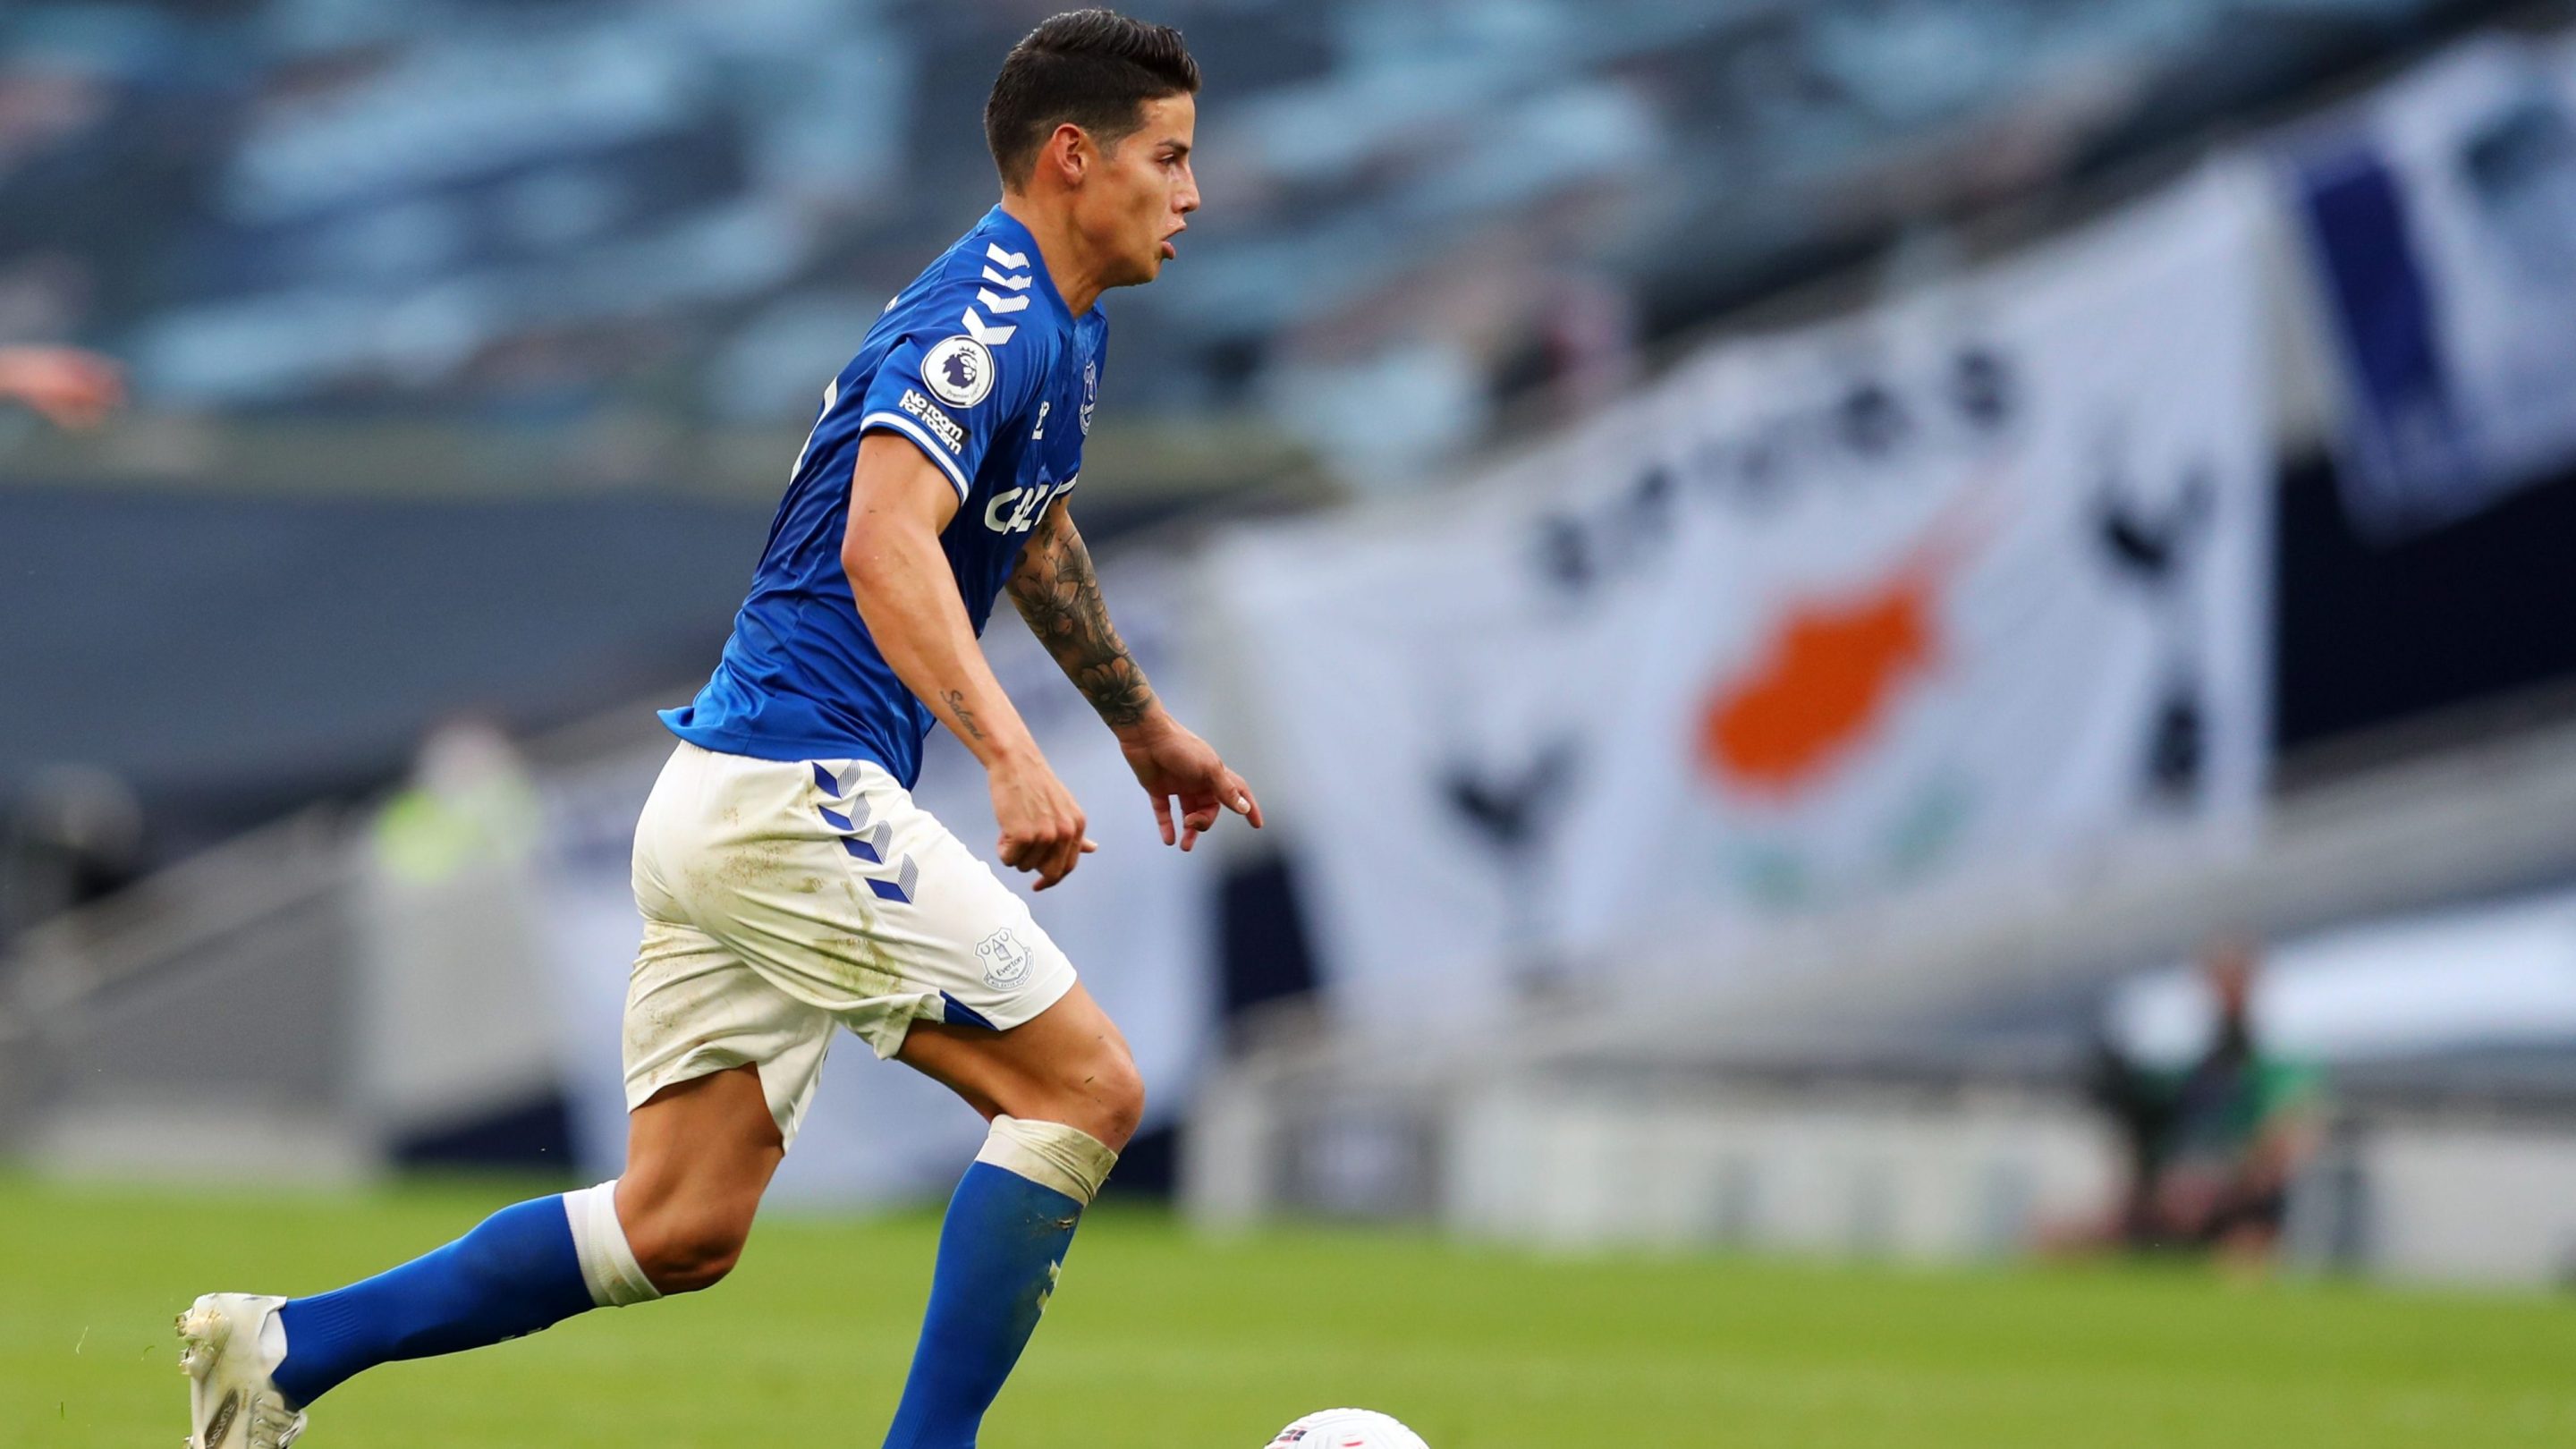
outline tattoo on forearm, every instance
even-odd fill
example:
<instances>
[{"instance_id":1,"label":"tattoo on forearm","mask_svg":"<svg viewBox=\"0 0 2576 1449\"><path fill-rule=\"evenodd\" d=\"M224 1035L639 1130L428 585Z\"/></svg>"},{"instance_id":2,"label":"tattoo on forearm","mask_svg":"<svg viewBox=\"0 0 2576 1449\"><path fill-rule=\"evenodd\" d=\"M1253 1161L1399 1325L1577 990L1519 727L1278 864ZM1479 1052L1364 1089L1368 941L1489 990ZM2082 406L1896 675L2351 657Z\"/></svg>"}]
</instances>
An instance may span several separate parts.
<instances>
[{"instance_id":1,"label":"tattoo on forearm","mask_svg":"<svg viewBox=\"0 0 2576 1449\"><path fill-rule=\"evenodd\" d=\"M1033 534L1008 585L1014 603L1036 637L1111 727L1139 723L1153 708L1156 696L1110 620L1088 552L1077 531L1052 519Z\"/></svg>"},{"instance_id":2,"label":"tattoo on forearm","mask_svg":"<svg viewBox=\"0 0 2576 1449\"><path fill-rule=\"evenodd\" d=\"M943 692L943 699L966 734L979 742L985 738L973 712L965 707L965 697L962 691L952 689Z\"/></svg>"}]
</instances>

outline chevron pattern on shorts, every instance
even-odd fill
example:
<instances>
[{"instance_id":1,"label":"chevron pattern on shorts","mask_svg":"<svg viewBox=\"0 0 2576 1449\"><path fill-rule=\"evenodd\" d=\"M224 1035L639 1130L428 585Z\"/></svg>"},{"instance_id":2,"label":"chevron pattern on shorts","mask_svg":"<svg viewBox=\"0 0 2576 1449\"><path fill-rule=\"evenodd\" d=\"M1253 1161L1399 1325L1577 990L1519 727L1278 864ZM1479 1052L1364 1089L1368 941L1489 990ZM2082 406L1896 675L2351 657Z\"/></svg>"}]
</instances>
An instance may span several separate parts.
<instances>
[{"instance_id":1,"label":"chevron pattern on shorts","mask_svg":"<svg viewBox=\"0 0 2576 1449\"><path fill-rule=\"evenodd\" d=\"M880 898L906 904L912 901L918 878L918 867L911 857L899 857L896 881L888 881L872 875L864 877L872 891Z\"/></svg>"},{"instance_id":2,"label":"chevron pattern on shorts","mask_svg":"<svg viewBox=\"0 0 2576 1449\"><path fill-rule=\"evenodd\" d=\"M892 830L890 822L874 822L864 796L853 796L846 814L828 804L817 806L818 814L825 824L839 834L843 851L863 864L895 867L895 879L888 880L869 873L861 875L877 898L910 904L918 881L918 865L908 856L890 857ZM812 765L816 785L836 804L844 792L840 779L818 762Z\"/></svg>"}]
</instances>

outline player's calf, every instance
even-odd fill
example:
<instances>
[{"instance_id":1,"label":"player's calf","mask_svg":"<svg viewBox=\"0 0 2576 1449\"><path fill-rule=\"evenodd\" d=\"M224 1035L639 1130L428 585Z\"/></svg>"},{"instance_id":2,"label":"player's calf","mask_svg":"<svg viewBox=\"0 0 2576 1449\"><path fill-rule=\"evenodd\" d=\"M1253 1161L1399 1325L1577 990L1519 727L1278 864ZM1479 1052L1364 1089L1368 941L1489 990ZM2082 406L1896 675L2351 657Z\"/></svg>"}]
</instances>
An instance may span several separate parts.
<instances>
[{"instance_id":1,"label":"player's calf","mask_svg":"<svg viewBox=\"0 0 2576 1449\"><path fill-rule=\"evenodd\" d=\"M495 1213L462 1237L412 1261L333 1292L293 1299L239 1294L207 1294L179 1319L183 1367L191 1381L191 1449L285 1449L305 1427L302 1409L354 1374L381 1363L460 1351L523 1336L595 1307L621 1306L662 1296L638 1266L616 1218L614 1182L583 1191L519 1203Z\"/></svg>"},{"instance_id":2,"label":"player's calf","mask_svg":"<svg viewBox=\"0 0 2576 1449\"><path fill-rule=\"evenodd\" d=\"M1092 1135L1062 1123L1021 1120L1006 1114L994 1118L986 1143L956 1189L943 1224L931 1296L913 1363L886 1443L887 1449L972 1449L982 1420L1029 1340L1054 1291L1078 1221L1115 1162L1116 1153Z\"/></svg>"}]
</instances>

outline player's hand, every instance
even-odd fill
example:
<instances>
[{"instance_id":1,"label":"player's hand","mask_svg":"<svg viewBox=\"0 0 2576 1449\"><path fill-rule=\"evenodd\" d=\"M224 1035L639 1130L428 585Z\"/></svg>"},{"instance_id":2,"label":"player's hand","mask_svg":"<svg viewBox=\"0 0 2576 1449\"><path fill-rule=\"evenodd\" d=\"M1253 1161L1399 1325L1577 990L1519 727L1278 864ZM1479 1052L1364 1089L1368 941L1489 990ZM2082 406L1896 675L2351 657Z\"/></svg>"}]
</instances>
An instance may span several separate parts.
<instances>
[{"instance_id":1,"label":"player's hand","mask_svg":"<svg viewBox=\"0 0 2576 1449\"><path fill-rule=\"evenodd\" d=\"M0 348L0 396L22 401L59 426L80 430L95 425L124 398L122 371L109 359L77 349L33 346Z\"/></svg>"},{"instance_id":2,"label":"player's hand","mask_svg":"<svg viewBox=\"0 0 2576 1449\"><path fill-rule=\"evenodd\" d=\"M1150 723L1121 735L1121 750L1152 802L1163 842L1189 851L1198 836L1212 830L1222 810L1232 810L1258 829L1263 823L1260 807L1243 778L1228 768L1211 745L1167 716L1158 713ZM1178 829L1174 821L1177 800Z\"/></svg>"},{"instance_id":3,"label":"player's hand","mask_svg":"<svg viewBox=\"0 0 2576 1449\"><path fill-rule=\"evenodd\" d=\"M1033 754L998 763L987 772L991 798L999 828L998 856L1006 866L1038 875L1037 890L1049 889L1073 870L1081 855L1096 851L1097 845L1085 835L1086 819L1075 799L1042 758Z\"/></svg>"}]
</instances>

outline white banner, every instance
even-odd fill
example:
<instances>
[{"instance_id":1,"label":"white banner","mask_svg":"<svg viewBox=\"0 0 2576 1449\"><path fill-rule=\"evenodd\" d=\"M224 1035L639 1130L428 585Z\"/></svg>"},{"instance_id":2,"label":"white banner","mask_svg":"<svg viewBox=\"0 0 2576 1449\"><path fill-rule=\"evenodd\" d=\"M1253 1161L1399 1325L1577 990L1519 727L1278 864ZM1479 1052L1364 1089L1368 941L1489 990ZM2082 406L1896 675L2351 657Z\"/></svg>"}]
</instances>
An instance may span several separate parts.
<instances>
[{"instance_id":1,"label":"white banner","mask_svg":"<svg viewBox=\"0 0 2576 1449\"><path fill-rule=\"evenodd\" d=\"M2382 536L2397 536L2458 518L2576 458L2576 69L2567 46L2488 36L2457 48L2295 139L2287 153L2344 382L2344 495L2355 522Z\"/></svg>"},{"instance_id":2,"label":"white banner","mask_svg":"<svg viewBox=\"0 0 2576 1449\"><path fill-rule=\"evenodd\" d=\"M1124 1031L1147 1085L1149 1129L1172 1118L1193 1086L1216 1033L1213 940L1216 867L1204 849L1186 857L1161 845L1148 802L1095 713L1034 641L1005 600L984 640L988 655L1054 768L1083 806L1099 848L1053 891L1031 896L1034 913ZM627 881L633 823L662 760L659 750L547 783L553 839L542 899L552 938L563 1047L584 1170L606 1178L623 1165L625 1121L619 1054L624 988L641 930ZM982 1120L944 1088L844 1037L836 1039L816 1100L772 1190L775 1201L854 1206L933 1197L949 1192L983 1138ZM1143 559L1104 565L1104 588L1123 633L1167 703L1186 722L1196 718L1196 690L1172 646L1176 617L1164 575ZM997 833L981 768L943 731L934 731L914 798L988 861ZM1026 877L998 872L1026 894Z\"/></svg>"},{"instance_id":3,"label":"white banner","mask_svg":"<svg viewBox=\"0 0 2576 1449\"><path fill-rule=\"evenodd\" d=\"M1213 551L1206 586L1227 603L1279 821L1294 844L1329 982L1355 1014L1413 1025L1486 1020L1528 976L1615 990L1618 956L1639 949L1723 957L1730 932L1990 866L2060 862L2136 823L2242 840L2259 806L2267 731L2270 469L2257 274L2261 187L2251 172L2227 167L2070 240L1844 323L1711 347L1638 396L1466 488L1311 524L1245 529Z\"/></svg>"}]
</instances>

